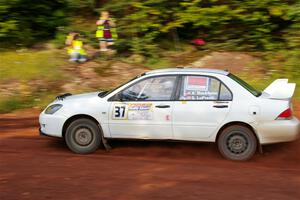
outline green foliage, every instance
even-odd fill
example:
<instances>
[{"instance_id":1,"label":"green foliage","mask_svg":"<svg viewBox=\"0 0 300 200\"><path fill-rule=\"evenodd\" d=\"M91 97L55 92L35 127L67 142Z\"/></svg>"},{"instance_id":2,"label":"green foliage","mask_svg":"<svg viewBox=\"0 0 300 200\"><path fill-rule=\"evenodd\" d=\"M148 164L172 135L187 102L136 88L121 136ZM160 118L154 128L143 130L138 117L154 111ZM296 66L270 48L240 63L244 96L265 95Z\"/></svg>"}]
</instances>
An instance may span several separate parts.
<instances>
[{"instance_id":1,"label":"green foliage","mask_svg":"<svg viewBox=\"0 0 300 200\"><path fill-rule=\"evenodd\" d=\"M230 0L226 1L220 0L150 0L146 1L138 0L112 0L108 1L94 0L55 0L51 1L43 0L36 2L28 0L1 0L0 5L0 39L2 43L29 45L41 40L55 37L55 41L59 47L64 39L63 35L75 28L83 32L86 37L86 41L92 45L95 43L94 33L96 28L94 23L77 23L80 18L84 22L88 19L95 18L95 11L109 10L117 20L117 29L120 37L116 45L119 51L129 50L134 53L152 57L159 53L160 48L164 48L158 41L165 39L170 40L176 47L180 41L189 41L194 38L200 37L205 39L209 45L224 49L271 51L275 49L285 49L289 42L289 48L295 48L295 43L299 43L299 35L295 38L295 32L299 32L299 0L289 0L285 1L275 0ZM90 24L90 27L82 26L74 27L73 24ZM68 21L72 22L70 27L65 27ZM65 13L69 13L67 17Z\"/></svg>"},{"instance_id":2,"label":"green foliage","mask_svg":"<svg viewBox=\"0 0 300 200\"><path fill-rule=\"evenodd\" d=\"M97 0L67 0L69 7L74 10L93 10L97 4Z\"/></svg>"},{"instance_id":3,"label":"green foliage","mask_svg":"<svg viewBox=\"0 0 300 200\"><path fill-rule=\"evenodd\" d=\"M45 40L50 38L54 36L57 27L66 24L66 18L65 13L67 6L67 2L64 0L54 0L50 1L46 0L35 1L25 0L0 0L0 40L1 46L3 45L13 47L17 47L12 45L23 45L27 46L41 40Z\"/></svg>"},{"instance_id":4,"label":"green foliage","mask_svg":"<svg viewBox=\"0 0 300 200\"><path fill-rule=\"evenodd\" d=\"M170 20L174 16L179 5L179 1L157 0L141 1L137 0L131 1L122 1L112 0L105 5L104 9L112 11L118 19L117 24L118 32L120 36L125 42L120 42L123 46L125 43L127 47L135 54L140 54L152 57L156 55L158 50L158 45L156 40L167 33L163 30L164 28L164 24Z\"/></svg>"},{"instance_id":5,"label":"green foliage","mask_svg":"<svg viewBox=\"0 0 300 200\"><path fill-rule=\"evenodd\" d=\"M186 0L182 1L154 0L145 1L137 0L132 1L118 0L113 0L106 3L104 8L113 12L118 19L118 29L121 36L127 42L126 45L135 53L150 54L157 53L158 49L157 39L164 37L174 41L174 37L169 37L176 28L181 40L191 40L192 38L201 37L211 43L219 44L219 47L244 50L272 50L285 48L285 41L284 34L286 30L298 23L295 19L299 14L299 1L295 0L284 1L274 0L247 0L243 1L235 0L224 1L220 0L210 0L206 1L200 0Z\"/></svg>"},{"instance_id":6,"label":"green foliage","mask_svg":"<svg viewBox=\"0 0 300 200\"><path fill-rule=\"evenodd\" d=\"M274 69L278 71L281 76L287 77L293 80L300 80L300 22L300 0L295 4L286 9L285 18L290 21L290 25L282 31L283 48L279 49L276 49L276 51L270 52L265 57L266 61L266 65L272 70Z\"/></svg>"}]
</instances>

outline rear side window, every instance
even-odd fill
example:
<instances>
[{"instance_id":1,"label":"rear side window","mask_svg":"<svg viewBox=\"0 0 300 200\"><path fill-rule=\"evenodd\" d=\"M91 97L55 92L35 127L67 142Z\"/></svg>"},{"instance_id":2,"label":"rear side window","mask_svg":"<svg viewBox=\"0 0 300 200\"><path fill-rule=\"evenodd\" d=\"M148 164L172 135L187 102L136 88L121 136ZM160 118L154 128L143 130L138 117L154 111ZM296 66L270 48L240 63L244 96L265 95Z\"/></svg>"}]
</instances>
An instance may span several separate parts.
<instances>
[{"instance_id":1,"label":"rear side window","mask_svg":"<svg viewBox=\"0 0 300 200\"><path fill-rule=\"evenodd\" d=\"M217 79L212 77L200 76L183 76L182 79L179 97L179 100L186 100L211 101L209 100L214 101L221 100L228 101L232 100L232 94L224 84L222 83Z\"/></svg>"},{"instance_id":2,"label":"rear side window","mask_svg":"<svg viewBox=\"0 0 300 200\"><path fill-rule=\"evenodd\" d=\"M228 88L224 86L226 85L222 84L221 83L220 93L219 100L225 101L229 101L232 100L232 95Z\"/></svg>"}]
</instances>

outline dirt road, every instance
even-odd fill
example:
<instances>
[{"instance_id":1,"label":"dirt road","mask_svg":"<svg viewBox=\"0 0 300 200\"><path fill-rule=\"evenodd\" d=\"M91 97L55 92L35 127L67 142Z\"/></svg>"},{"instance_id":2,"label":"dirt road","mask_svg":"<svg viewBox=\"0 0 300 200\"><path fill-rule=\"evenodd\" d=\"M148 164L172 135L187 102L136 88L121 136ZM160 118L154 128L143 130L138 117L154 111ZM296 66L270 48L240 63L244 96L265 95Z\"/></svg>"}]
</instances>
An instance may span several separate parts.
<instances>
[{"instance_id":1,"label":"dirt road","mask_svg":"<svg viewBox=\"0 0 300 200\"><path fill-rule=\"evenodd\" d=\"M61 199L65 200L86 199L103 199L116 200L127 199L131 200L142 199L181 199L188 200L232 199L287 200L300 199L300 140L290 143L271 145L264 148L265 153L261 155L257 154L250 162L233 162L222 159L214 144L196 143L136 142L116 141L112 143L114 148L110 153L100 149L92 155L76 155L70 152L62 140L58 139L38 136L37 111L30 111L13 114L0 115L0 200L23 199ZM300 118L300 111L296 113Z\"/></svg>"}]
</instances>

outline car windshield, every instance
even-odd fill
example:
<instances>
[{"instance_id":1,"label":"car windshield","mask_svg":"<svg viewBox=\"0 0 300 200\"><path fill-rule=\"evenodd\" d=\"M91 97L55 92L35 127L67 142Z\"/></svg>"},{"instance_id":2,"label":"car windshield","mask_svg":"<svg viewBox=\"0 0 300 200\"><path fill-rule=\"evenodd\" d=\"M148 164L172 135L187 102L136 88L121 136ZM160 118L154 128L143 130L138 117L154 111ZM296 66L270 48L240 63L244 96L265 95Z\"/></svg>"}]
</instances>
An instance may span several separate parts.
<instances>
[{"instance_id":1,"label":"car windshield","mask_svg":"<svg viewBox=\"0 0 300 200\"><path fill-rule=\"evenodd\" d=\"M230 73L229 72L228 76L239 84L247 90L252 94L257 97L259 97L262 93L262 92L256 89L247 83L243 80L236 76Z\"/></svg>"},{"instance_id":2,"label":"car windshield","mask_svg":"<svg viewBox=\"0 0 300 200\"><path fill-rule=\"evenodd\" d=\"M109 91L105 91L105 93L101 92L97 95L102 98L106 96L116 90L128 83L144 75L145 74L140 74L142 75L139 75L128 81L123 84L122 84L116 88L113 89Z\"/></svg>"}]
</instances>

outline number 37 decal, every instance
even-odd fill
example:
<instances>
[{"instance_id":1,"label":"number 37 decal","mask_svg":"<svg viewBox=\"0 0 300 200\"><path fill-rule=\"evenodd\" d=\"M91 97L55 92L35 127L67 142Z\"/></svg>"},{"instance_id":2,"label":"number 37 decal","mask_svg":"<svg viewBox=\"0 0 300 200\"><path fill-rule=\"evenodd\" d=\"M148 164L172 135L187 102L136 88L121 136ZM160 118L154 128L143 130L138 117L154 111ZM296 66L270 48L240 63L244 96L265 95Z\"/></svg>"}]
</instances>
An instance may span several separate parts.
<instances>
[{"instance_id":1,"label":"number 37 decal","mask_svg":"<svg viewBox=\"0 0 300 200\"><path fill-rule=\"evenodd\" d=\"M127 117L127 105L122 104L118 105L120 104L115 104L117 105L114 105L112 114L112 118L115 119L126 119Z\"/></svg>"}]
</instances>

